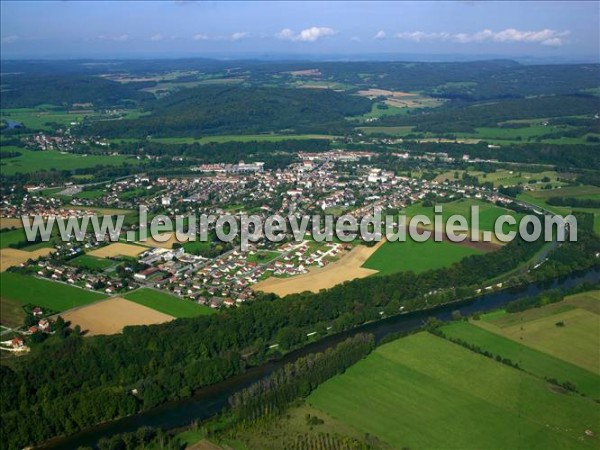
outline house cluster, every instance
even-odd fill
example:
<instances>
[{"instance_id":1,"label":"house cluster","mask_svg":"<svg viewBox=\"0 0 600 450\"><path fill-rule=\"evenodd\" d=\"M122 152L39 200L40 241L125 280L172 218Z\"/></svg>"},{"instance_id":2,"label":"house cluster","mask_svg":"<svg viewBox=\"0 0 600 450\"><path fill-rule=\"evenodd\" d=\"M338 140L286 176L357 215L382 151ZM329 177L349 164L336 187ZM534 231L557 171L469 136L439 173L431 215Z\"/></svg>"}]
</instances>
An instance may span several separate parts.
<instances>
[{"instance_id":1,"label":"house cluster","mask_svg":"<svg viewBox=\"0 0 600 450\"><path fill-rule=\"evenodd\" d=\"M61 260L53 259L41 259L36 262L38 269L36 273L37 276L91 290L98 290L110 295L137 287L135 284L118 277L115 273L99 272L91 272L77 267L71 266Z\"/></svg>"},{"instance_id":2,"label":"house cluster","mask_svg":"<svg viewBox=\"0 0 600 450\"><path fill-rule=\"evenodd\" d=\"M262 172L264 169L264 162L260 162L246 163L243 161L241 161L237 164L227 164L223 163L213 164L203 164L198 166L191 169L192 171L214 173L237 173L258 172Z\"/></svg>"}]
</instances>

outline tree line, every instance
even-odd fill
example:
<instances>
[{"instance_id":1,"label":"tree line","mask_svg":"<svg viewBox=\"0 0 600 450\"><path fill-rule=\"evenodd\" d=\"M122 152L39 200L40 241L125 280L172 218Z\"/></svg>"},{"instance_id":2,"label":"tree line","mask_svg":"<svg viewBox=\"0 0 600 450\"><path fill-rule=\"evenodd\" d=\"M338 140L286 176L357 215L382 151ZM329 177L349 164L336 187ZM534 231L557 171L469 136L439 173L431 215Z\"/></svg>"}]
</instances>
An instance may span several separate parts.
<instances>
[{"instance_id":1,"label":"tree line","mask_svg":"<svg viewBox=\"0 0 600 450\"><path fill-rule=\"evenodd\" d=\"M360 333L320 353L310 354L286 365L269 376L232 395L229 399L231 410L238 420L252 421L264 415L278 415L294 400L300 397L305 397L320 384L337 374L341 373L346 369L368 355L374 347L374 335Z\"/></svg>"},{"instance_id":2,"label":"tree line","mask_svg":"<svg viewBox=\"0 0 600 450\"><path fill-rule=\"evenodd\" d=\"M121 335L82 338L75 333L65 336L53 336L34 348L31 353L0 366L2 395L0 404L2 440L4 448L17 448L58 435L71 433L100 422L150 408L168 400L187 397L195 390L226 379L266 360L268 345L276 341L283 352L307 344L307 333L337 333L370 321L407 311L426 309L457 299L470 296L487 280L506 273L533 257L545 243L515 240L496 252L470 256L450 267L421 273L403 272L387 276L370 277L345 283L315 294L307 292L288 296L284 301L273 295L259 295L255 302L214 315L172 321L161 325L126 327ZM600 250L600 241L587 226L580 227L578 243L566 242L555 250L543 266L529 275L537 281L599 264L594 254ZM523 283L532 279L522 276Z\"/></svg>"}]
</instances>

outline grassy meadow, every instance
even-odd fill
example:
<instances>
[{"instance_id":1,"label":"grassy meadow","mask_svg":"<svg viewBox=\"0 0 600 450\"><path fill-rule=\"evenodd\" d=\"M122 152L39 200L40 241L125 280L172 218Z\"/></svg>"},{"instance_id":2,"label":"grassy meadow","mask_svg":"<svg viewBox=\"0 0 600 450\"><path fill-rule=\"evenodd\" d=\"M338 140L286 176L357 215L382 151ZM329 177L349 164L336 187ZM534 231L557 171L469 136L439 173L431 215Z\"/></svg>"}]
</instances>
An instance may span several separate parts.
<instances>
[{"instance_id":1,"label":"grassy meadow","mask_svg":"<svg viewBox=\"0 0 600 450\"><path fill-rule=\"evenodd\" d=\"M98 165L120 165L126 162L135 162L136 160L130 157L122 156L98 155L81 155L56 151L35 151L13 146L4 146L1 151L20 152L20 156L9 158L3 158L0 168L1 175L13 175L17 173L29 173L54 169L59 170L71 170L95 167Z\"/></svg>"},{"instance_id":2,"label":"grassy meadow","mask_svg":"<svg viewBox=\"0 0 600 450\"><path fill-rule=\"evenodd\" d=\"M600 417L600 408L590 399L563 391L553 391L548 383L527 373L499 363L441 338L425 333L419 333L381 346L366 358L318 387L307 399L310 405L336 419L354 427L361 432L376 436L394 448L495 449L519 448L536 449L560 448L564 449L597 448L597 438L585 436L585 429L597 430Z\"/></svg>"},{"instance_id":3,"label":"grassy meadow","mask_svg":"<svg viewBox=\"0 0 600 450\"><path fill-rule=\"evenodd\" d=\"M512 215L518 222L524 215L518 214L511 210L497 206L493 204L476 199L468 198L440 204L443 208L442 213L443 222L446 222L451 215L460 215L466 218L469 223L471 219L471 207L476 205L479 209L479 230L493 231L496 220L500 217L506 215ZM428 217L433 221L435 215L433 206L427 208L421 202L407 207L404 212L408 218L417 215L424 215ZM512 227L505 225L505 231L516 227Z\"/></svg>"},{"instance_id":4,"label":"grassy meadow","mask_svg":"<svg viewBox=\"0 0 600 450\"><path fill-rule=\"evenodd\" d=\"M298 140L321 139L331 140L336 136L316 134L290 135L264 134L259 134L257 135L227 135L207 136L198 138L190 137L176 137L154 138L151 140L158 142L168 144L191 144L196 143L201 144L212 143L235 142L250 142L254 141L263 142L277 142L287 140ZM113 141L119 142L119 138Z\"/></svg>"},{"instance_id":5,"label":"grassy meadow","mask_svg":"<svg viewBox=\"0 0 600 450\"><path fill-rule=\"evenodd\" d=\"M88 255L81 255L67 262L69 265L86 269L97 270L103 270L113 266L115 262L110 260L96 257Z\"/></svg>"},{"instance_id":6,"label":"grassy meadow","mask_svg":"<svg viewBox=\"0 0 600 450\"><path fill-rule=\"evenodd\" d=\"M18 228L18 229L6 231L0 233L0 248L9 248L11 244L17 244L26 241L27 237L23 228ZM53 246L51 242L39 242L19 249L21 250L28 251L34 250L45 247L51 247Z\"/></svg>"},{"instance_id":7,"label":"grassy meadow","mask_svg":"<svg viewBox=\"0 0 600 450\"><path fill-rule=\"evenodd\" d=\"M474 132L457 132L451 133L458 142L472 143L482 141L500 145L507 144L515 144L531 142L542 142L556 144L586 144L593 145L594 143L587 140L588 136L600 137L599 133L588 133L578 137L551 137L543 138L544 135L563 133L575 130L576 127L565 125L543 125L539 122L534 120L529 127L519 128L497 127L476 127ZM419 136L416 140L431 140L444 139L448 133L439 134L430 132L416 132L413 126L363 126L358 129L368 135L384 135L397 138L403 138L413 134Z\"/></svg>"},{"instance_id":8,"label":"grassy meadow","mask_svg":"<svg viewBox=\"0 0 600 450\"><path fill-rule=\"evenodd\" d=\"M378 275L386 275L398 272L411 270L417 273L449 266L467 256L482 253L478 250L447 241L435 242L431 239L424 242L416 242L408 237L405 242L385 242L361 267L380 271Z\"/></svg>"},{"instance_id":9,"label":"grassy meadow","mask_svg":"<svg viewBox=\"0 0 600 450\"><path fill-rule=\"evenodd\" d=\"M574 384L579 392L594 399L600 399L600 376L580 367L558 358L497 334L465 321L458 321L442 327L444 334L450 338L459 339L479 347L483 350L510 360L516 363L524 370L540 378L553 378L562 383L568 381Z\"/></svg>"},{"instance_id":10,"label":"grassy meadow","mask_svg":"<svg viewBox=\"0 0 600 450\"><path fill-rule=\"evenodd\" d=\"M32 304L37 306L49 308L55 311L62 311L79 306L82 306L107 297L107 296L101 293L93 292L61 283L26 275L9 272L2 272L2 282L0 286L0 296L2 300L2 311L4 308L4 303L5 299L25 305Z\"/></svg>"},{"instance_id":11,"label":"grassy meadow","mask_svg":"<svg viewBox=\"0 0 600 450\"><path fill-rule=\"evenodd\" d=\"M42 105L35 108L24 108L4 109L0 110L0 119L6 119L21 123L28 128L36 130L40 130L49 131L54 129L54 124L58 124L62 126L67 126L73 123L81 123L89 113L79 112L70 112L62 110L58 110L54 107L45 107Z\"/></svg>"},{"instance_id":12,"label":"grassy meadow","mask_svg":"<svg viewBox=\"0 0 600 450\"><path fill-rule=\"evenodd\" d=\"M583 308L568 299L563 302L532 309L517 313L501 315L491 320L472 321L471 323L481 328L571 364L600 376L600 355L598 351L598 344L600 340L600 315L593 311L591 306ZM600 304L600 291L586 294Z\"/></svg>"},{"instance_id":13,"label":"grassy meadow","mask_svg":"<svg viewBox=\"0 0 600 450\"><path fill-rule=\"evenodd\" d=\"M189 317L194 317L202 315L206 315L214 313L213 309L193 302L189 300L184 300L169 294L146 288L142 288L122 296L126 299L161 312L178 318Z\"/></svg>"}]
</instances>

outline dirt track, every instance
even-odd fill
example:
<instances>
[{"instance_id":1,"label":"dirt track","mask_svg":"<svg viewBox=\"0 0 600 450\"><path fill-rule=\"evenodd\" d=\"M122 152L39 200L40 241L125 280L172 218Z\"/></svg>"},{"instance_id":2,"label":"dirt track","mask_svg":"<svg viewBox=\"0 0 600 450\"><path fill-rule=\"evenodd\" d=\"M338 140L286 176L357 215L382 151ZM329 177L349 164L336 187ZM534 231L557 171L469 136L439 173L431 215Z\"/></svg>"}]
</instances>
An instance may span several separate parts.
<instances>
[{"instance_id":1,"label":"dirt track","mask_svg":"<svg viewBox=\"0 0 600 450\"><path fill-rule=\"evenodd\" d=\"M67 311L60 314L67 322L71 322L71 326L79 325L86 335L99 335L114 334L122 332L123 328L128 325L145 325L156 324L171 321L174 317L154 310L145 306L130 301L120 297L115 297L109 299L100 301L96 303Z\"/></svg>"},{"instance_id":2,"label":"dirt track","mask_svg":"<svg viewBox=\"0 0 600 450\"><path fill-rule=\"evenodd\" d=\"M272 293L282 296L305 291L317 292L322 289L327 289L343 282L358 278L363 278L378 272L374 270L361 267L364 263L385 241L382 241L372 247L367 247L363 245L357 246L339 260L324 267L311 269L308 273L288 278L281 278L271 277L263 281L256 284L252 287L255 291L260 291Z\"/></svg>"}]
</instances>

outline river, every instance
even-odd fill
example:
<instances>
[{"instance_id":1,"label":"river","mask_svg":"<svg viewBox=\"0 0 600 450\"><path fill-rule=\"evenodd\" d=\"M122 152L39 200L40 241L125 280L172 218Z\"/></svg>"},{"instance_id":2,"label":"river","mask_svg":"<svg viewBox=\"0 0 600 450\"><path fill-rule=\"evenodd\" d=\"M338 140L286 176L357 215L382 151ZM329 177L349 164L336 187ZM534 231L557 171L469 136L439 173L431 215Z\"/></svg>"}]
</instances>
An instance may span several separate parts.
<instances>
[{"instance_id":1,"label":"river","mask_svg":"<svg viewBox=\"0 0 600 450\"><path fill-rule=\"evenodd\" d=\"M364 325L336 335L330 336L291 353L280 359L249 369L244 373L217 384L199 390L192 397L166 403L156 408L89 428L71 436L56 438L39 447L43 449L72 449L81 446L92 446L102 437L125 432L131 432L143 426L158 427L165 429L171 429L188 425L193 421L207 419L222 411L227 405L228 397L235 392L244 388L299 357L309 353L321 351L357 333L364 332L373 334L377 342L392 333L407 332L419 329L427 318L434 316L441 320L446 321L451 319L452 312L458 310L464 316L479 312L484 312L499 308L516 299L537 294L544 290L553 288L568 289L582 284L600 281L600 270L590 270L584 273L542 284L531 284L524 288L504 290L487 294L477 298L435 308L430 310L407 313Z\"/></svg>"}]
</instances>

